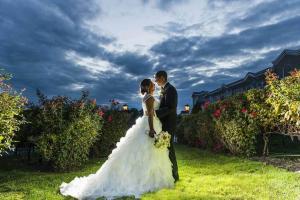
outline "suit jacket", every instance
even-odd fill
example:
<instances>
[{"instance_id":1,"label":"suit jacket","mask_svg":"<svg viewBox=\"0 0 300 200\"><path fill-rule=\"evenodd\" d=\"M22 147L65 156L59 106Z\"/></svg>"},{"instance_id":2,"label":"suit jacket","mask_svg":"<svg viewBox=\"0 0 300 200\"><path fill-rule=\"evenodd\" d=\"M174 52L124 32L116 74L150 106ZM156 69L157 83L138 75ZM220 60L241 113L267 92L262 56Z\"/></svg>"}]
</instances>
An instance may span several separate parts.
<instances>
[{"instance_id":1,"label":"suit jacket","mask_svg":"<svg viewBox=\"0 0 300 200\"><path fill-rule=\"evenodd\" d=\"M173 133L174 135L176 129L177 109L178 97L176 88L169 83L167 83L162 91L162 94L160 100L160 106L158 110L156 110L156 114L162 123L162 130L164 131L168 131L173 137Z\"/></svg>"}]
</instances>

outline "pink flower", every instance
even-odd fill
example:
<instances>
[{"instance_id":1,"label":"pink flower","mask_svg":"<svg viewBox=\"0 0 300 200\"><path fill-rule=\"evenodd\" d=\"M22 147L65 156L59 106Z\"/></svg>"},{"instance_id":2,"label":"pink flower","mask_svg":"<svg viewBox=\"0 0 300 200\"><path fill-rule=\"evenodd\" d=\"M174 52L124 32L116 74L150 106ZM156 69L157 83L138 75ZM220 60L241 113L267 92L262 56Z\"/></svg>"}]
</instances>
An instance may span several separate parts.
<instances>
[{"instance_id":1,"label":"pink flower","mask_svg":"<svg viewBox=\"0 0 300 200\"><path fill-rule=\"evenodd\" d=\"M112 122L112 117L111 114L108 118L108 122Z\"/></svg>"},{"instance_id":2,"label":"pink flower","mask_svg":"<svg viewBox=\"0 0 300 200\"><path fill-rule=\"evenodd\" d=\"M252 112L250 113L251 117L255 118L256 116L257 118L257 113L256 112Z\"/></svg>"},{"instance_id":3,"label":"pink flower","mask_svg":"<svg viewBox=\"0 0 300 200\"><path fill-rule=\"evenodd\" d=\"M219 109L215 110L215 112L213 114L215 118L219 118L221 115L221 111L222 110Z\"/></svg>"},{"instance_id":4,"label":"pink flower","mask_svg":"<svg viewBox=\"0 0 300 200\"><path fill-rule=\"evenodd\" d=\"M100 108L97 112L98 115L102 117L104 116L104 113Z\"/></svg>"},{"instance_id":5,"label":"pink flower","mask_svg":"<svg viewBox=\"0 0 300 200\"><path fill-rule=\"evenodd\" d=\"M210 104L210 101L206 101L204 104L204 109L207 109Z\"/></svg>"},{"instance_id":6,"label":"pink flower","mask_svg":"<svg viewBox=\"0 0 300 200\"><path fill-rule=\"evenodd\" d=\"M247 109L246 108L242 108L241 112L246 113L247 113Z\"/></svg>"}]
</instances>

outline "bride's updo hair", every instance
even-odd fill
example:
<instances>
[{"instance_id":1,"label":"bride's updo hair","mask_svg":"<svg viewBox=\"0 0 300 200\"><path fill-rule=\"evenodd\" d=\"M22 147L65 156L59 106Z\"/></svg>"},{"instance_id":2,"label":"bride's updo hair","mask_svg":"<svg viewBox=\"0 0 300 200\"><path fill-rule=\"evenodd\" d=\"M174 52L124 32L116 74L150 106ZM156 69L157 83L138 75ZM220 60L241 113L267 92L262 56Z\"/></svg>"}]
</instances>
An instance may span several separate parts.
<instances>
[{"instance_id":1,"label":"bride's updo hair","mask_svg":"<svg viewBox=\"0 0 300 200\"><path fill-rule=\"evenodd\" d=\"M149 79L144 79L140 84L140 90L142 95L146 94L144 93L149 93L149 89L152 81Z\"/></svg>"}]
</instances>

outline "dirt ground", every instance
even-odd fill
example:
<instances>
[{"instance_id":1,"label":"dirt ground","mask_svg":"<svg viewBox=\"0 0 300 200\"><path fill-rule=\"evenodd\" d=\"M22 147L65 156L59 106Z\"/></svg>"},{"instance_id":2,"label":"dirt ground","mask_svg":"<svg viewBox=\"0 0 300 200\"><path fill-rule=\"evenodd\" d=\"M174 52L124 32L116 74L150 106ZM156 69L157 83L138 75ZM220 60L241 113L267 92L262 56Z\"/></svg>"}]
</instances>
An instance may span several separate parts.
<instances>
[{"instance_id":1,"label":"dirt ground","mask_svg":"<svg viewBox=\"0 0 300 200\"><path fill-rule=\"evenodd\" d=\"M295 157L283 157L285 158L279 157L255 157L251 159L262 162L266 164L267 165L271 165L282 168L287 169L287 170L295 172L300 173L300 157L299 156Z\"/></svg>"}]
</instances>

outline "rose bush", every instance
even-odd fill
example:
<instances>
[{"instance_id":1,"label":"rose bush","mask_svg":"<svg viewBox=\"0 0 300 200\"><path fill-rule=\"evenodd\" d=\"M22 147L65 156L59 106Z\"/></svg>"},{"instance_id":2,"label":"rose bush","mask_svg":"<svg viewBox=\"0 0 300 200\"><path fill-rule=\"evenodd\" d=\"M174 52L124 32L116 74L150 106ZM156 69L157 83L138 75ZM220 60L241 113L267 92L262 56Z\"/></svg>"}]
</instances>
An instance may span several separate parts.
<instances>
[{"instance_id":1,"label":"rose bush","mask_svg":"<svg viewBox=\"0 0 300 200\"><path fill-rule=\"evenodd\" d=\"M247 100L245 95L239 94L240 95L235 95L218 102L214 105L215 109L212 113L215 123L216 134L219 140L221 140L224 146L233 154L237 155L250 156L257 152L255 147L256 143L256 136L259 132L258 127L254 119L255 117L254 113L249 113L249 103Z\"/></svg>"},{"instance_id":2,"label":"rose bush","mask_svg":"<svg viewBox=\"0 0 300 200\"><path fill-rule=\"evenodd\" d=\"M109 155L116 144L120 139L121 137L125 136L125 134L131 124L130 122L132 117L133 113L127 112L122 112L115 110L109 110L104 113L102 113L103 119L103 127L101 130L101 134L98 135L97 140L94 144L92 148L92 155L96 157L104 157Z\"/></svg>"},{"instance_id":3,"label":"rose bush","mask_svg":"<svg viewBox=\"0 0 300 200\"><path fill-rule=\"evenodd\" d=\"M183 116L179 119L179 121L176 132L176 136L178 137L178 142L190 145L196 147L204 149L212 150L216 152L219 152L223 150L223 146L220 142L216 137L215 132L215 125L213 120L212 117L209 112L202 112L202 111L195 114L194 114Z\"/></svg>"},{"instance_id":4,"label":"rose bush","mask_svg":"<svg viewBox=\"0 0 300 200\"><path fill-rule=\"evenodd\" d=\"M265 73L267 86L263 89L252 89L242 94L235 95L213 103L206 101L202 106L198 105L193 109L193 113L189 116L184 116L180 121L177 131L180 141L195 146L196 143L202 144L202 140L197 138L198 132L204 128L199 128L199 121L204 121L206 126L211 126L213 130L211 134L225 146L231 153L239 155L251 156L256 152L257 138L262 137L264 141L264 145L262 151L264 155L268 155L269 135L276 133L291 136L300 136L300 71L295 69L290 76L280 79L276 74L271 71ZM208 121L198 116L204 116L208 112L213 120Z\"/></svg>"},{"instance_id":5,"label":"rose bush","mask_svg":"<svg viewBox=\"0 0 300 200\"><path fill-rule=\"evenodd\" d=\"M89 152L92 145L97 137L101 132L103 121L101 114L101 109L96 104L94 100L89 100L87 95L83 94L80 100L71 100L69 97L59 96L48 99L43 95L39 93L40 104L34 108L29 116L28 112L26 117L31 116L27 120L29 121L27 130L31 128L31 132L36 138L36 144L38 153L42 156L43 160L47 162L54 170L61 171L66 171L71 170L80 166L88 159ZM40 131L37 133L34 131Z\"/></svg>"}]
</instances>

